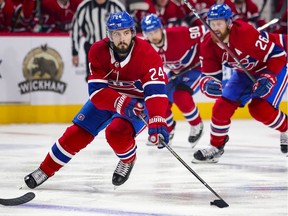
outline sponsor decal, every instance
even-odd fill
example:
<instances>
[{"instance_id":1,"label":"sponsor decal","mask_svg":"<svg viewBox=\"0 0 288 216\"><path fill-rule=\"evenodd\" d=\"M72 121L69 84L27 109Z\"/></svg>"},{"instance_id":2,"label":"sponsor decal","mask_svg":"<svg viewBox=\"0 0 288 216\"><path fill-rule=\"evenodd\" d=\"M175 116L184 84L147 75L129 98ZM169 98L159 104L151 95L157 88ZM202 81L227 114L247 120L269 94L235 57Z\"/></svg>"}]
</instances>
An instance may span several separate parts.
<instances>
[{"instance_id":1,"label":"sponsor decal","mask_svg":"<svg viewBox=\"0 0 288 216\"><path fill-rule=\"evenodd\" d=\"M67 84L61 81L60 80L63 74L64 64L62 58L58 52L54 49L49 47L46 44L39 47L35 48L28 52L23 61L22 71L25 81L18 84L21 94L24 94L37 91L49 91L62 94L66 91Z\"/></svg>"}]
</instances>

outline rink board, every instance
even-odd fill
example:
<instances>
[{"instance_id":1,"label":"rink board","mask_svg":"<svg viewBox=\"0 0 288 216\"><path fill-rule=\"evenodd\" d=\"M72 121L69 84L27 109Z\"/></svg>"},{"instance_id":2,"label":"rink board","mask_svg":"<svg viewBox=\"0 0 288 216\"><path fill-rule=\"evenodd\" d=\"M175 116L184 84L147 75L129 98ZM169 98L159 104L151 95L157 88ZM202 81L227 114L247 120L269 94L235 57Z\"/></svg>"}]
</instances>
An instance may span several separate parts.
<instances>
[{"instance_id":1,"label":"rink board","mask_svg":"<svg viewBox=\"0 0 288 216\"><path fill-rule=\"evenodd\" d=\"M71 40L68 34L36 34L32 35L31 34L0 34L0 124L17 123L62 123L71 122L71 120L81 107L87 100L89 96L85 79L85 57L82 45L79 53L80 61L79 67L72 66L71 45ZM214 100L210 99L198 91L193 97L198 106L202 119L210 119ZM246 107L242 109L238 109L233 118L251 118ZM287 113L287 90L280 108ZM183 119L183 116L178 109L174 106L175 119ZM223 79L229 79L230 71L225 69Z\"/></svg>"},{"instance_id":2,"label":"rink board","mask_svg":"<svg viewBox=\"0 0 288 216\"><path fill-rule=\"evenodd\" d=\"M0 124L19 123L70 123L76 113L81 109L82 105L62 105L54 106L56 105L47 106L49 105L43 106L19 105L9 105L0 105L0 112L1 113L0 120ZM198 106L202 119L210 119L213 105L213 103L199 103ZM251 118L247 107L237 109L232 119L251 119ZM184 119L184 117L176 106L173 106L173 111L176 120L180 120ZM287 113L287 101L280 104L280 109L286 113Z\"/></svg>"}]
</instances>

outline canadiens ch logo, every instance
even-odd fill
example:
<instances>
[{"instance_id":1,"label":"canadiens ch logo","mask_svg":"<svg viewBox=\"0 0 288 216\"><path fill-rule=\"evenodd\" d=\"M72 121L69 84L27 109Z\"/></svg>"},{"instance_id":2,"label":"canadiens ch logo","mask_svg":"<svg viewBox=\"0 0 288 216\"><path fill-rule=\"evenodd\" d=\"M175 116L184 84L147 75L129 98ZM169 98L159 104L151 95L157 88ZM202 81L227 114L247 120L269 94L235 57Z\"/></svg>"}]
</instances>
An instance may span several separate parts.
<instances>
[{"instance_id":1,"label":"canadiens ch logo","mask_svg":"<svg viewBox=\"0 0 288 216\"><path fill-rule=\"evenodd\" d=\"M120 62L115 62L114 66L117 68L118 68L120 64L118 63Z\"/></svg>"},{"instance_id":2,"label":"canadiens ch logo","mask_svg":"<svg viewBox=\"0 0 288 216\"><path fill-rule=\"evenodd\" d=\"M63 72L64 64L60 55L56 50L49 47L46 44L40 47L35 48L28 53L25 57L23 61L23 68L22 66L23 75L26 80L18 84L21 94L37 91L50 91L62 94L65 92L67 85L66 83L60 81Z\"/></svg>"}]
</instances>

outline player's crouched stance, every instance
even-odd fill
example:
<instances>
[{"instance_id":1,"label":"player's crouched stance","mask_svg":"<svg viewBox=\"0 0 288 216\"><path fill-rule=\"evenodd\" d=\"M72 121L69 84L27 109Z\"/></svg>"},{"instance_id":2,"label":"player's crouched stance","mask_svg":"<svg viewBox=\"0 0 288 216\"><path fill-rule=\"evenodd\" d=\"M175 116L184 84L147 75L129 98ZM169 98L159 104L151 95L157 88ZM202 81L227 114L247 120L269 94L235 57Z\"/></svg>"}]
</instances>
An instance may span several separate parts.
<instances>
[{"instance_id":1,"label":"player's crouched stance","mask_svg":"<svg viewBox=\"0 0 288 216\"><path fill-rule=\"evenodd\" d=\"M73 120L73 125L67 128L64 133L52 147L51 151L49 152L39 168L24 178L25 182L29 188L34 188L40 185L71 160L73 156L88 145L97 136L99 132L105 128L105 132L106 140L120 160L113 174L112 183L117 186L123 184L128 178L134 165L136 158L136 147L135 138L139 133L143 131L146 125L138 116L144 114L146 122L148 120L148 131L150 138L158 148L165 147L159 142L159 138L168 144L169 139L169 135L165 118L165 114L168 104L168 99L166 93L167 78L164 72L162 60L155 50L145 41L135 36L135 30L133 18L126 12L121 12L110 15L107 22L107 38L93 44L89 52L89 59L91 72L88 81L88 85L90 98Z\"/></svg>"},{"instance_id":2,"label":"player's crouched stance","mask_svg":"<svg viewBox=\"0 0 288 216\"><path fill-rule=\"evenodd\" d=\"M269 34L265 32L259 32L252 26L240 20L231 21L231 9L225 4L217 4L212 6L208 12L207 17L210 27L238 58L242 64L257 81L252 82L235 60L223 49L215 37L210 34L205 35L200 50L200 54L202 59L201 69L203 76L200 81L200 87L202 92L207 96L211 98L217 98L213 107L212 113L210 139L210 147L200 150L194 153L193 163L216 163L224 152L224 146L229 141L228 133L230 126L231 118L238 107L243 107L250 101L248 108L250 113L253 118L267 126L280 132L280 146L283 153L287 154L287 115L279 109L279 104L287 87L287 74L286 61L287 55L285 51L287 46L287 36L281 35ZM231 77L228 81L224 89L222 89L221 81L222 77L222 64L234 69Z\"/></svg>"}]
</instances>

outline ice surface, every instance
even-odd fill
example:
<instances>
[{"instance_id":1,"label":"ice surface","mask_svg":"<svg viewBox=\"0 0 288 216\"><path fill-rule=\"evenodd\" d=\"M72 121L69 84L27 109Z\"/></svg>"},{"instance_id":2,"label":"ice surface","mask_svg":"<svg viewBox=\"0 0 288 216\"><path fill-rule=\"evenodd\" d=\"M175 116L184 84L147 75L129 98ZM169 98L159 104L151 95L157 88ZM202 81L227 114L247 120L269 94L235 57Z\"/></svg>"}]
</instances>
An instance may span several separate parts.
<instances>
[{"instance_id":1,"label":"ice surface","mask_svg":"<svg viewBox=\"0 0 288 216\"><path fill-rule=\"evenodd\" d=\"M36 169L42 161L56 139L61 136L68 124L34 124L0 125L0 191L0 198L13 198L32 190L36 195L35 199L26 204L12 207L0 206L0 216L78 216L101 215L172 216L186 215L195 216L288 216L288 177L287 173L288 159L280 150L279 132L273 130L253 120L233 120L230 131L230 140L226 145L224 154L217 164L191 164L194 151L207 146L209 142L209 121L204 122L205 133L193 150L187 142L189 130L188 124L183 121L178 121L172 147L177 154L218 194L231 206L221 209L214 206L210 206L210 202L218 198L211 192L166 149L160 150L153 146L146 146L147 131L143 132L138 138L137 160L129 179L126 183L115 190L111 182L112 174L119 160L106 142L103 132L86 148L79 153L62 169L37 189L18 189L24 184L23 177Z\"/></svg>"}]
</instances>

